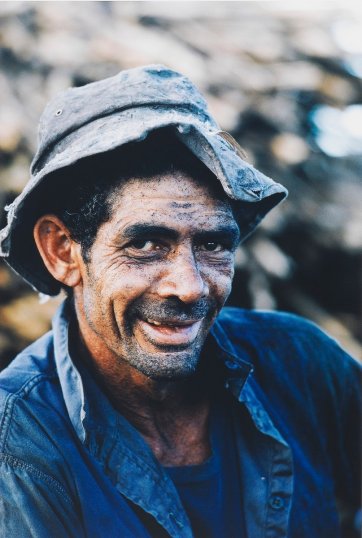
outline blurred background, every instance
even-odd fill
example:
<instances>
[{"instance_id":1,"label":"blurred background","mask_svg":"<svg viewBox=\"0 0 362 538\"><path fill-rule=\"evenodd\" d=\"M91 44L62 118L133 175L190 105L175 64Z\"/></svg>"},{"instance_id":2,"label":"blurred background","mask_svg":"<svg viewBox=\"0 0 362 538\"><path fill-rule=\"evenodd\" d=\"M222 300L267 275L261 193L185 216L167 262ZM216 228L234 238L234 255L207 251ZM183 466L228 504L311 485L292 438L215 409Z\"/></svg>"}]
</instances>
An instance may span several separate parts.
<instances>
[{"instance_id":1,"label":"blurred background","mask_svg":"<svg viewBox=\"0 0 362 538\"><path fill-rule=\"evenodd\" d=\"M357 2L153 2L4 2L0 3L0 200L2 226L7 220L2 208L21 191L28 179L28 168L36 146L38 119L47 101L59 91L73 85L77 86L115 74L120 70L148 63L163 63L188 75L207 97L211 110L223 129L231 132L246 152L249 161L290 189L289 199L264 220L258 231L238 250L235 283L229 303L247 308L278 309L300 314L316 322L338 340L355 357L362 359L362 288L361 284L362 202L362 11ZM44 302L2 262L0 266L0 368L5 366L23 346L49 329L51 317L61 298Z\"/></svg>"}]
</instances>

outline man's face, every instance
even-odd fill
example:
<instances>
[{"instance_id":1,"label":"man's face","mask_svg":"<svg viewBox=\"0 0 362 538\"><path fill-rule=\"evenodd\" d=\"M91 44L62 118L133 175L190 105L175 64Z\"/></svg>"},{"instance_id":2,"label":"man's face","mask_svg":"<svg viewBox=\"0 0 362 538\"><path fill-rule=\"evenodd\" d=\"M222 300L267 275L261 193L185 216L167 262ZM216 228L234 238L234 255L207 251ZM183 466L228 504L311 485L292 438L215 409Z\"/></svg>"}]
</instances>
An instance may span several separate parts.
<instances>
[{"instance_id":1,"label":"man's face","mask_svg":"<svg viewBox=\"0 0 362 538\"><path fill-rule=\"evenodd\" d=\"M115 360L123 362L154 379L175 379L186 376L195 370L205 338L216 316L230 293L233 274L234 254L239 238L239 230L228 202L217 197L211 189L181 172L176 172L171 175L145 179L133 179L128 181L115 192L112 198L112 215L109 221L101 225L90 253L89 261L81 267L82 281L75 294L80 321L80 330L94 336L97 358L102 357L102 350L113 355Z\"/></svg>"}]
</instances>

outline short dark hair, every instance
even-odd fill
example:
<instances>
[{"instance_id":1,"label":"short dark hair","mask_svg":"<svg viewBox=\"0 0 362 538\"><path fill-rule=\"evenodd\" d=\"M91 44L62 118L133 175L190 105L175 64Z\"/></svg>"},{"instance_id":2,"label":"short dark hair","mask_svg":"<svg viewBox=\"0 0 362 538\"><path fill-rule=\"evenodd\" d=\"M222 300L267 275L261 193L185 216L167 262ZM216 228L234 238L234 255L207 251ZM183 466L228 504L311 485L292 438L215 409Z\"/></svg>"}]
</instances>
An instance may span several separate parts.
<instances>
[{"instance_id":1,"label":"short dark hair","mask_svg":"<svg viewBox=\"0 0 362 538\"><path fill-rule=\"evenodd\" d=\"M143 141L130 143L110 152L90 157L82 160L68 168L57 171L52 180L52 191L57 193L56 200L52 194L44 192L42 196L44 203L39 203L40 207L46 208L46 213L55 213L68 228L72 238L81 245L82 253L84 260L89 261L89 253L100 225L108 220L111 215L111 199L113 193L123 181L132 178L146 178L176 171L181 171L205 181L215 183L215 175L179 141L170 129L164 129L153 132ZM220 184L219 191L223 192Z\"/></svg>"}]
</instances>

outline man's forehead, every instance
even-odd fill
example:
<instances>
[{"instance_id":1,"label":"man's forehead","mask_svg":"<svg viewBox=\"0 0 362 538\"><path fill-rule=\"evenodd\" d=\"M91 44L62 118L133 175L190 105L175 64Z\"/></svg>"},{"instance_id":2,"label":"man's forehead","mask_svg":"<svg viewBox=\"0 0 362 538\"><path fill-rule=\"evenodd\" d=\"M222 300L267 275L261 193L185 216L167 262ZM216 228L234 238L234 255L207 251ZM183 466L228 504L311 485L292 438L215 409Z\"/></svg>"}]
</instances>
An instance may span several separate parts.
<instances>
[{"instance_id":1,"label":"man's forehead","mask_svg":"<svg viewBox=\"0 0 362 538\"><path fill-rule=\"evenodd\" d=\"M173 229L179 233L186 226L189 231L195 232L199 229L208 230L231 227L238 227L235 220L231 204L223 194L219 197L215 191L203 182L184 173L171 174L164 174L156 177L134 178L124 183L113 193L110 226L115 225L124 234L128 229L132 235L136 230L138 234L154 231L162 232L161 228Z\"/></svg>"},{"instance_id":2,"label":"man's forehead","mask_svg":"<svg viewBox=\"0 0 362 538\"><path fill-rule=\"evenodd\" d=\"M121 181L113 194L113 202L132 201L137 201L147 203L147 200L159 201L161 203L169 203L175 208L188 208L192 202L199 203L212 202L225 205L225 207L229 207L231 202L229 197L225 193L216 177L211 173L206 176L187 172L181 169L175 169L170 171L154 175L138 177L132 177Z\"/></svg>"}]
</instances>

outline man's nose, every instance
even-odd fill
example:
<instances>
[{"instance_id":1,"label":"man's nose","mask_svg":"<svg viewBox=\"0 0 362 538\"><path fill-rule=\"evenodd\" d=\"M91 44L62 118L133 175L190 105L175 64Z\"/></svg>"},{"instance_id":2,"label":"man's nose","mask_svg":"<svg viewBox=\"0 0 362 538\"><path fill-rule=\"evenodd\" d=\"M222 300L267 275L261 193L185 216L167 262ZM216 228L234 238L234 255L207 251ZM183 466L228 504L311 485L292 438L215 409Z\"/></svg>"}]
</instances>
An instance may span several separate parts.
<instances>
[{"instance_id":1,"label":"man's nose","mask_svg":"<svg viewBox=\"0 0 362 538\"><path fill-rule=\"evenodd\" d=\"M209 288L199 269L197 262L194 257L193 253L188 253L182 252L171 261L170 265L158 283L158 288L157 292L160 297L167 298L172 296L178 298L185 303L191 303L196 301L209 295Z\"/></svg>"}]
</instances>

